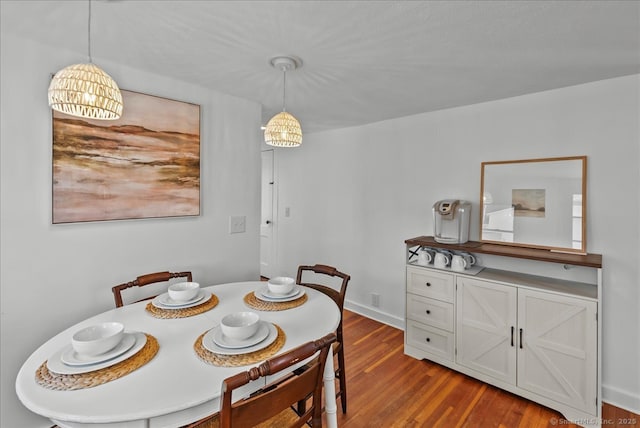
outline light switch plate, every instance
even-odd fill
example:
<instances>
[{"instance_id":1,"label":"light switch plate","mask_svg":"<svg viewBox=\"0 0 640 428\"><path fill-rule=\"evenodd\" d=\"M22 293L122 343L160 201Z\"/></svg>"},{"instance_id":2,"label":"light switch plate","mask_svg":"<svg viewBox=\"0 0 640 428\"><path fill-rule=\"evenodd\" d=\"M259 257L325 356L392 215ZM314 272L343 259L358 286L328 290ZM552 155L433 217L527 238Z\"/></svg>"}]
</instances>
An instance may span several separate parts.
<instances>
[{"instance_id":1,"label":"light switch plate","mask_svg":"<svg viewBox=\"0 0 640 428\"><path fill-rule=\"evenodd\" d=\"M230 216L229 221L229 232L230 234L237 233L244 233L246 230L246 216Z\"/></svg>"}]
</instances>

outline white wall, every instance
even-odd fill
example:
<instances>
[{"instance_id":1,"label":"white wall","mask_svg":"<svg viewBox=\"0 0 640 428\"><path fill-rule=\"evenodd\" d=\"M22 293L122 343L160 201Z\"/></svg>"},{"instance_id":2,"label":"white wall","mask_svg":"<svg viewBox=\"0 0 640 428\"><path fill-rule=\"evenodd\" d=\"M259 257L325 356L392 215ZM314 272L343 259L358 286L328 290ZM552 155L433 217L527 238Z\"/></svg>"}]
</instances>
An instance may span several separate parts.
<instances>
[{"instance_id":1,"label":"white wall","mask_svg":"<svg viewBox=\"0 0 640 428\"><path fill-rule=\"evenodd\" d=\"M639 168L640 76L636 75L459 108L445 110L357 127L305 136L301 148L276 151L278 195L278 256L281 274L293 274L298 264L326 263L350 273L352 278L347 295L347 306L396 326L403 327L405 238L433 234L431 207L436 200L450 198L473 201L471 239L478 240L480 164L485 161L588 155L588 252L603 254L604 274L604 307L602 316L604 343L603 372L604 400L640 413L640 318L640 287ZM549 264L542 267L543 273L554 276L590 276L579 268L568 274L559 265ZM370 293L380 293L380 309L371 307ZM505 261L485 256L483 263L499 267ZM509 261L534 272L541 269L534 264ZM290 217L283 216L285 206L290 208Z\"/></svg>"},{"instance_id":2,"label":"white wall","mask_svg":"<svg viewBox=\"0 0 640 428\"><path fill-rule=\"evenodd\" d=\"M260 220L260 105L251 102L211 92L203 88L130 69L125 66L106 63L95 57L95 62L109 72L122 88L194 103L201 105L201 216L193 217L51 225L51 111L48 107L46 95L50 74L67 65L86 60L78 55L25 41L3 33L1 43L1 283L1 426L9 428L34 427L50 427L51 423L31 413L18 402L14 387L15 377L22 363L39 345L58 332L87 317L114 307L111 286L133 279L140 274L163 270L191 270L196 281L206 284L255 279L259 276L258 224ZM228 234L229 215L247 215L247 232L243 234Z\"/></svg>"}]
</instances>

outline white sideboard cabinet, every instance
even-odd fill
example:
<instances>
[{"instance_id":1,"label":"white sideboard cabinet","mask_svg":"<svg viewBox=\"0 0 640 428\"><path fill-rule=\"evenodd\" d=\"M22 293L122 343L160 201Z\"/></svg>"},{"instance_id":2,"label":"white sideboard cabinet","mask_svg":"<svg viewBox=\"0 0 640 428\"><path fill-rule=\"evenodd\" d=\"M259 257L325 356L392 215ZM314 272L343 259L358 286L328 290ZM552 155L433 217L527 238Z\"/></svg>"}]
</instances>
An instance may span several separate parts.
<instances>
[{"instance_id":1,"label":"white sideboard cabinet","mask_svg":"<svg viewBox=\"0 0 640 428\"><path fill-rule=\"evenodd\" d=\"M554 253L545 250L510 247L473 242L462 245L437 244L431 237L419 237L407 240L405 353L417 359L430 360L559 411L568 420L582 426L599 427L601 415L601 330L598 319L601 308L602 271L601 256ZM416 251L422 246L445 247L450 250L563 264L595 269L594 284L510 271L488 268L470 273L417 265Z\"/></svg>"}]
</instances>

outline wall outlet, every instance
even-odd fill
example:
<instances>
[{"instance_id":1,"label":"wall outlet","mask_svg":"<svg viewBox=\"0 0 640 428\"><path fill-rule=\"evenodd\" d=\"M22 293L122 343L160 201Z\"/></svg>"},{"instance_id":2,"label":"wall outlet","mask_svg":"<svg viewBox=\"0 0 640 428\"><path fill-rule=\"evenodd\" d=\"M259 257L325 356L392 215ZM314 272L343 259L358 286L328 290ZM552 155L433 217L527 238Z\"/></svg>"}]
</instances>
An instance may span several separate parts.
<instances>
[{"instance_id":1,"label":"wall outlet","mask_svg":"<svg viewBox=\"0 0 640 428\"><path fill-rule=\"evenodd\" d=\"M229 221L229 232L230 234L237 233L244 233L246 230L246 216L230 216Z\"/></svg>"},{"instance_id":2,"label":"wall outlet","mask_svg":"<svg viewBox=\"0 0 640 428\"><path fill-rule=\"evenodd\" d=\"M373 307L379 307L380 305L380 295L377 293L371 293L371 303Z\"/></svg>"}]
</instances>

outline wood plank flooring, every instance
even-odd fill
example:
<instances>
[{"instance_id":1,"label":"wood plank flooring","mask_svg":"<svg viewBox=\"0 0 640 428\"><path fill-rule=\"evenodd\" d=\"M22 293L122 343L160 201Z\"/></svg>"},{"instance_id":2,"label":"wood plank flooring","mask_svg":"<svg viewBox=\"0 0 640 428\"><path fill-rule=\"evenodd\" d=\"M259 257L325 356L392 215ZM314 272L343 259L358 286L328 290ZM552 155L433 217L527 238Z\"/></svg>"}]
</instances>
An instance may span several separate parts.
<instances>
[{"instance_id":1,"label":"wood plank flooring","mask_svg":"<svg viewBox=\"0 0 640 428\"><path fill-rule=\"evenodd\" d=\"M340 427L349 428L395 427L400 428L419 427L438 428L483 428L487 427L512 428L577 427L563 420L562 414L429 361L419 361L403 354L403 331L345 310L343 322L348 394L348 413L343 415L338 402L338 422ZM605 404L602 418L613 423L603 424L603 428L620 427L640 427L640 417L630 412Z\"/></svg>"}]
</instances>

